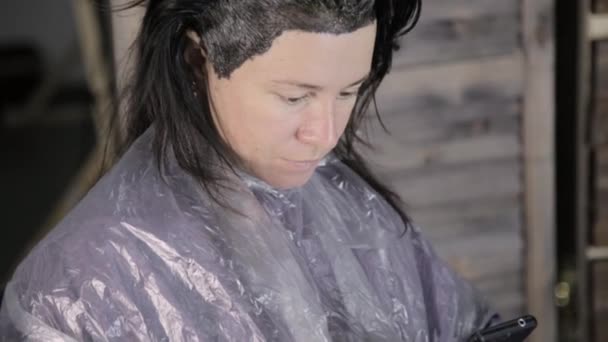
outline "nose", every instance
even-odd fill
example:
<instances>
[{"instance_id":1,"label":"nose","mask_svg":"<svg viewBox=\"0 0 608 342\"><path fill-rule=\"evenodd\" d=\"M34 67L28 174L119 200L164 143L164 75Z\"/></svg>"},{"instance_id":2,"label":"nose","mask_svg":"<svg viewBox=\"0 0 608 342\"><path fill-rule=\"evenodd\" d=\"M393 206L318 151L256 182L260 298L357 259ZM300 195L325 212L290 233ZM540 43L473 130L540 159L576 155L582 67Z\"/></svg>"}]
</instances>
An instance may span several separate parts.
<instances>
[{"instance_id":1,"label":"nose","mask_svg":"<svg viewBox=\"0 0 608 342\"><path fill-rule=\"evenodd\" d=\"M308 145L312 145L317 149L324 151L332 149L336 144L338 139L338 135L336 131L334 102L328 100L327 103L321 104L316 108L311 110L308 114L306 119L297 131L297 136L298 140Z\"/></svg>"}]
</instances>

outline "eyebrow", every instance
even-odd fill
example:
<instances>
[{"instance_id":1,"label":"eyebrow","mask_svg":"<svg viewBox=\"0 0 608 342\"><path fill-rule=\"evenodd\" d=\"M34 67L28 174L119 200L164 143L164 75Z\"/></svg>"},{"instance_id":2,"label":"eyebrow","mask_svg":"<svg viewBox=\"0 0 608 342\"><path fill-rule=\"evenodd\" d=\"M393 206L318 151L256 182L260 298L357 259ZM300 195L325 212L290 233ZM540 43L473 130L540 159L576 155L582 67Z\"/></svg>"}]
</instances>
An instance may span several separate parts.
<instances>
[{"instance_id":1,"label":"eyebrow","mask_svg":"<svg viewBox=\"0 0 608 342\"><path fill-rule=\"evenodd\" d=\"M276 80L271 82L279 84L285 84L311 90L321 90L322 88L321 86L304 83L288 80ZM358 85L365 81L369 76L369 74L366 74L365 76L344 88L350 88L354 86Z\"/></svg>"}]
</instances>

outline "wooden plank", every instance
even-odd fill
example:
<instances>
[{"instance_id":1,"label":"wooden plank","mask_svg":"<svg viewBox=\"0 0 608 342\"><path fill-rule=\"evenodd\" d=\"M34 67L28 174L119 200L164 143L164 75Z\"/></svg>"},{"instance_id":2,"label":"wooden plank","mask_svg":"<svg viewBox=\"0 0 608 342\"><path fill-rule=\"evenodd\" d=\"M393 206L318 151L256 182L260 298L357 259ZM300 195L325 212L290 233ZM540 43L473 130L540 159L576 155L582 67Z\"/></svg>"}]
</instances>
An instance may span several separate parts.
<instances>
[{"instance_id":1,"label":"wooden plank","mask_svg":"<svg viewBox=\"0 0 608 342\"><path fill-rule=\"evenodd\" d=\"M608 41L603 41L598 41L593 43L593 65L595 73L593 80L595 88L594 91L601 91L595 94L601 95L603 91L604 96L608 90Z\"/></svg>"},{"instance_id":2,"label":"wooden plank","mask_svg":"<svg viewBox=\"0 0 608 342\"><path fill-rule=\"evenodd\" d=\"M592 240L593 245L608 246L608 189L596 189L596 195L595 197L596 201L594 209L595 215L595 219L593 223Z\"/></svg>"},{"instance_id":3,"label":"wooden plank","mask_svg":"<svg viewBox=\"0 0 608 342\"><path fill-rule=\"evenodd\" d=\"M595 222L593 223L592 244L600 246L608 246L608 144L597 145L595 150L596 164L596 168L595 173L596 177L595 188L595 204L594 202Z\"/></svg>"},{"instance_id":4,"label":"wooden plank","mask_svg":"<svg viewBox=\"0 0 608 342\"><path fill-rule=\"evenodd\" d=\"M369 116L367 126L369 138L372 142L385 138L394 139L403 144L427 144L431 142L445 141L500 132L517 135L520 127L519 120L521 105L519 100L499 97L491 97L459 103L450 103L438 97L434 99L430 97L426 99L416 98L414 106L408 107L412 103L406 100L402 100L401 109L390 112L383 111L382 121L388 132L380 125L376 117ZM420 107L420 103L428 101L428 106Z\"/></svg>"},{"instance_id":5,"label":"wooden plank","mask_svg":"<svg viewBox=\"0 0 608 342\"><path fill-rule=\"evenodd\" d=\"M493 274L483 279L481 279L476 282L476 286L483 292L487 294L498 294L519 293L519 297L523 299L523 295L520 289L523 287L523 280L521 268L516 268L507 271L503 270L498 270ZM497 272L505 272L501 274Z\"/></svg>"},{"instance_id":6,"label":"wooden plank","mask_svg":"<svg viewBox=\"0 0 608 342\"><path fill-rule=\"evenodd\" d=\"M486 299L492 309L496 311L505 319L509 317L516 317L525 313L525 299L521 290L523 286L523 270L519 269L513 270L501 270L501 273L497 273L486 278L482 279L469 279L474 282L476 287Z\"/></svg>"},{"instance_id":7,"label":"wooden plank","mask_svg":"<svg viewBox=\"0 0 608 342\"><path fill-rule=\"evenodd\" d=\"M527 247L526 252L526 293L529 312L542 319L542 323L536 330L530 340L542 342L557 341L556 310L553 300L553 291L556 279L555 241L554 174L555 157L554 152L554 40L553 30L554 0L522 0L521 5L523 24L523 46L525 57L524 69L527 76L524 93L523 110L524 172L525 184L525 230Z\"/></svg>"},{"instance_id":8,"label":"wooden plank","mask_svg":"<svg viewBox=\"0 0 608 342\"><path fill-rule=\"evenodd\" d=\"M510 317L523 313L523 294L521 290L523 282L522 243L518 235L509 233L501 234L481 234L470 239L453 240L435 244L439 256L448 262L460 275L474 283L481 293L488 298L491 306L503 315ZM470 253L473 249L475 253Z\"/></svg>"},{"instance_id":9,"label":"wooden plank","mask_svg":"<svg viewBox=\"0 0 608 342\"><path fill-rule=\"evenodd\" d=\"M417 26L412 32L402 38L400 44L402 48L396 53L393 65L398 68L423 64L443 62L452 62L456 60L498 55L510 53L518 47L519 15L519 3L515 0L457 0L448 2L437 0L423 1L421 16Z\"/></svg>"},{"instance_id":10,"label":"wooden plank","mask_svg":"<svg viewBox=\"0 0 608 342\"><path fill-rule=\"evenodd\" d=\"M602 164L602 156L606 150L602 148L598 152L598 164L596 167L595 202L593 208L594 214L594 219L592 231L592 243L595 245L604 246L608 245L608 164Z\"/></svg>"},{"instance_id":11,"label":"wooden plank","mask_svg":"<svg viewBox=\"0 0 608 342\"><path fill-rule=\"evenodd\" d=\"M519 231L521 227L521 211L516 207L520 204L515 196L511 198L492 201L479 201L469 202L467 206L462 202L449 206L437 207L418 212L414 210L410 211L416 221L422 228L423 232L433 243L439 254L444 260L448 260L452 267L465 277L473 282L485 294L491 297L500 299L504 295L488 284L505 281L517 278L520 285L516 287L506 287L503 292L513 292L522 298L521 285L523 281L523 263L521 251L522 247ZM502 304L496 307L502 314L509 309ZM502 249L496 248L497 244L509 248ZM479 254L469 252L475 249ZM433 217L434 212L439 218Z\"/></svg>"},{"instance_id":12,"label":"wooden plank","mask_svg":"<svg viewBox=\"0 0 608 342\"><path fill-rule=\"evenodd\" d=\"M519 7L519 1L515 0L452 0L448 1L442 0L424 0L422 4L422 11L421 20L432 20L446 18L472 18L492 14L496 15L513 13L518 11Z\"/></svg>"},{"instance_id":13,"label":"wooden plank","mask_svg":"<svg viewBox=\"0 0 608 342\"><path fill-rule=\"evenodd\" d=\"M605 73L608 72L608 41L604 40L601 41L593 42L592 45L593 54L592 59L593 64L596 74L593 80L595 85L603 85L605 86L608 81L608 75ZM606 90L604 86L602 90Z\"/></svg>"},{"instance_id":14,"label":"wooden plank","mask_svg":"<svg viewBox=\"0 0 608 342\"><path fill-rule=\"evenodd\" d=\"M587 26L587 35L590 40L600 40L608 38L608 16L605 14L591 14L588 19Z\"/></svg>"},{"instance_id":15,"label":"wooden plank","mask_svg":"<svg viewBox=\"0 0 608 342\"><path fill-rule=\"evenodd\" d=\"M601 144L603 145L599 145L595 146L597 162L600 167L608 167L608 144Z\"/></svg>"},{"instance_id":16,"label":"wooden plank","mask_svg":"<svg viewBox=\"0 0 608 342\"><path fill-rule=\"evenodd\" d=\"M598 246L588 246L585 252L588 262L595 262L608 261L608 247Z\"/></svg>"},{"instance_id":17,"label":"wooden plank","mask_svg":"<svg viewBox=\"0 0 608 342\"><path fill-rule=\"evenodd\" d=\"M592 232L592 244L599 246L608 246L608 144L603 144L595 146L595 201L593 209L595 213Z\"/></svg>"},{"instance_id":18,"label":"wooden plank","mask_svg":"<svg viewBox=\"0 0 608 342\"><path fill-rule=\"evenodd\" d=\"M465 263L462 268L466 268L463 274L470 278L482 277L485 274L492 276L496 276L498 272L495 267L507 268L513 270L520 269L522 265L520 261L523 247L523 243L520 237L510 232L486 232L486 233L468 237L435 244L439 255L446 260L453 262L460 257ZM477 267L466 267L473 264Z\"/></svg>"},{"instance_id":19,"label":"wooden plank","mask_svg":"<svg viewBox=\"0 0 608 342\"><path fill-rule=\"evenodd\" d=\"M574 163L575 173L575 223L575 276L576 288L580 289L574 295L575 316L577 329L576 338L582 341L590 341L590 331L592 323L592 311L590 294L588 290L592 285L590 281L590 266L587 254L591 224L589 219L590 199L590 169L591 157L588 142L589 135L588 128L590 116L589 110L593 99L592 89L593 71L592 51L587 31L591 6L591 0L578 0L576 4L575 20L578 26L575 31L576 37L572 42L576 44L571 47L576 50L575 56L576 80L574 96L576 100L574 127L574 135L575 159Z\"/></svg>"},{"instance_id":20,"label":"wooden plank","mask_svg":"<svg viewBox=\"0 0 608 342\"><path fill-rule=\"evenodd\" d=\"M117 93L121 94L126 89L133 70L132 65L134 62L135 54L131 48L139 30L145 12L145 8L140 6L129 10L113 11L111 17L115 75L115 85ZM109 0L114 9L123 7L131 1L126 0ZM125 119L116 120L116 124L120 130L120 136L126 136ZM119 117L125 117L126 102L119 103L118 113Z\"/></svg>"},{"instance_id":21,"label":"wooden plank","mask_svg":"<svg viewBox=\"0 0 608 342\"><path fill-rule=\"evenodd\" d=\"M516 43L502 42L507 48L503 51L477 35L481 29L488 31L517 20L519 5L517 1L467 1L441 2L432 0L424 3L423 15L432 11L436 17L425 28L424 17L419 27L421 40L414 43L416 31L405 39L412 40L397 58L410 59L411 65L401 68L398 62L379 90L377 100L384 122L391 130L392 136L385 136L377 124L370 126L370 138L379 148L371 155L376 169L403 197L410 213L436 247L437 252L461 274L480 286L481 291L492 299L494 306L503 314L521 313L524 301L521 289L523 281L520 196L522 192L519 176L521 148L519 139L521 102L524 78L522 52L513 49ZM471 49L508 53L500 56L453 62L456 55L451 54L449 63L429 65L411 62L419 58L437 55L440 48L424 43L435 35L457 48L467 45ZM506 21L491 23L487 20L502 10ZM410 55L414 44L418 44L419 55ZM505 37L510 37L513 27L504 29ZM504 286L505 282L495 279L510 279L510 286ZM438 10L429 10L429 6L436 6ZM479 50L469 56L479 56ZM450 38L450 33L461 34Z\"/></svg>"},{"instance_id":22,"label":"wooden plank","mask_svg":"<svg viewBox=\"0 0 608 342\"><path fill-rule=\"evenodd\" d=\"M608 144L603 144L594 146L595 157L596 167L596 175L597 179L596 184L597 189L601 191L608 191Z\"/></svg>"},{"instance_id":23,"label":"wooden plank","mask_svg":"<svg viewBox=\"0 0 608 342\"><path fill-rule=\"evenodd\" d=\"M599 186L595 189L595 193L596 207L597 208L596 213L599 217L607 217L608 215L608 211L607 213L604 209L607 207L608 203L608 189Z\"/></svg>"},{"instance_id":24,"label":"wooden plank","mask_svg":"<svg viewBox=\"0 0 608 342\"><path fill-rule=\"evenodd\" d=\"M590 120L592 120L591 131L591 144L594 145L608 144L608 83L606 88L607 96L597 97L593 100L592 107L592 111Z\"/></svg>"},{"instance_id":25,"label":"wooden plank","mask_svg":"<svg viewBox=\"0 0 608 342\"><path fill-rule=\"evenodd\" d=\"M593 228L592 241L593 245L600 246L608 246L608 216L604 211L603 214L595 223Z\"/></svg>"},{"instance_id":26,"label":"wooden plank","mask_svg":"<svg viewBox=\"0 0 608 342\"><path fill-rule=\"evenodd\" d=\"M608 1L606 0L593 0L592 3L592 9L594 13L608 13Z\"/></svg>"},{"instance_id":27,"label":"wooden plank","mask_svg":"<svg viewBox=\"0 0 608 342\"><path fill-rule=\"evenodd\" d=\"M487 103L487 101L502 103L521 98L524 80L523 67L523 59L520 51L509 55L468 61L415 68L399 69L390 73L383 82L375 96L381 116L398 115L405 113L416 115L417 111L425 109L449 108L453 106L459 106L469 103Z\"/></svg>"},{"instance_id":28,"label":"wooden plank","mask_svg":"<svg viewBox=\"0 0 608 342\"><path fill-rule=\"evenodd\" d=\"M600 342L600 341L608 341L608 329L605 328L608 326L608 286L605 285L608 284L608 262L602 262L600 263L595 263L591 268L592 284L593 312L594 341Z\"/></svg>"},{"instance_id":29,"label":"wooden plank","mask_svg":"<svg viewBox=\"0 0 608 342\"><path fill-rule=\"evenodd\" d=\"M596 168L596 177L595 182L596 190L600 193L604 192L608 192L608 167L606 166L597 165ZM597 209L608 209L608 208L604 207L600 207ZM604 210L599 210L602 211Z\"/></svg>"},{"instance_id":30,"label":"wooden plank","mask_svg":"<svg viewBox=\"0 0 608 342\"><path fill-rule=\"evenodd\" d=\"M116 67L117 83L117 87L119 91L124 89L128 78L131 74L131 65L135 56L130 51L132 45L135 39L141 24L145 10L143 7L136 7L128 10L112 11L112 31L114 59L114 63ZM124 0L110 0L111 4L114 8L120 8L126 5L130 1Z\"/></svg>"},{"instance_id":31,"label":"wooden plank","mask_svg":"<svg viewBox=\"0 0 608 342\"><path fill-rule=\"evenodd\" d=\"M475 285L486 298L493 309L499 312L504 320L508 317L516 317L525 313L524 309L525 305L524 301L525 299L521 290L523 286L523 270L518 270L510 271L495 275L491 278L480 280L476 280Z\"/></svg>"},{"instance_id":32,"label":"wooden plank","mask_svg":"<svg viewBox=\"0 0 608 342\"><path fill-rule=\"evenodd\" d=\"M591 106L591 126L592 144L608 144L608 41L600 41L595 43L594 42L593 61L594 74L593 79L593 90Z\"/></svg>"},{"instance_id":33,"label":"wooden plank","mask_svg":"<svg viewBox=\"0 0 608 342\"><path fill-rule=\"evenodd\" d=\"M410 209L413 213L415 220L422 220L429 223L438 225L443 224L448 224L455 221L464 220L473 220L482 217L491 217L500 215L503 211L508 212L516 210L521 212L521 200L519 195L511 195L489 199L465 201L461 201L457 203L450 203L446 205L436 205L431 207Z\"/></svg>"},{"instance_id":34,"label":"wooden plank","mask_svg":"<svg viewBox=\"0 0 608 342\"><path fill-rule=\"evenodd\" d=\"M594 198L595 200L594 207L595 219L593 233L593 243L599 245L608 245L608 145L606 144L596 146L595 153L595 194Z\"/></svg>"},{"instance_id":35,"label":"wooden plank","mask_svg":"<svg viewBox=\"0 0 608 342\"><path fill-rule=\"evenodd\" d=\"M519 48L518 36L519 32L519 16L517 12L517 6L513 4L513 11L509 13L483 15L485 16L459 18L455 17L432 20L426 20L423 16L413 32L401 38L400 49L394 56L393 68L400 68L422 64L434 64L481 57L509 54Z\"/></svg>"},{"instance_id":36,"label":"wooden plank","mask_svg":"<svg viewBox=\"0 0 608 342\"><path fill-rule=\"evenodd\" d=\"M593 206L594 216L591 238L591 243L596 246L608 246L608 142L595 146L595 202Z\"/></svg>"},{"instance_id":37,"label":"wooden plank","mask_svg":"<svg viewBox=\"0 0 608 342\"><path fill-rule=\"evenodd\" d=\"M439 253L440 258L446 261L459 275L480 287L486 279L495 278L502 279L508 275L523 282L524 277L521 275L525 272L522 267L522 258L518 256L513 256L512 252L522 252L520 248L513 248L510 255L506 251L502 251L496 255L491 255L489 258L487 254L475 259L470 257L461 252L457 254L450 254L445 252ZM525 297L520 287L519 289L504 289L499 292L514 292L519 294L520 297ZM496 241L492 241L492 245L496 245ZM488 241L492 239L491 237L484 240ZM443 247L438 247L439 251ZM471 248L470 244L466 247Z\"/></svg>"},{"instance_id":38,"label":"wooden plank","mask_svg":"<svg viewBox=\"0 0 608 342\"><path fill-rule=\"evenodd\" d=\"M442 244L436 244L439 257L444 260L463 277L471 281L480 287L486 282L495 279L504 279L507 274L511 277L518 278L523 282L522 252L521 239L519 245L511 246L501 249L500 246L505 246L505 244L497 244L496 237L486 234L475 239L455 241L455 243L460 249L448 246L450 243ZM465 251L472 249L477 250L477 245L472 247L473 242L484 242L489 247L472 256ZM523 293L518 289L503 289L500 291L507 292L514 291L523 297ZM511 234L504 234L498 236L510 238L505 242L512 242L515 240Z\"/></svg>"},{"instance_id":39,"label":"wooden plank","mask_svg":"<svg viewBox=\"0 0 608 342\"><path fill-rule=\"evenodd\" d=\"M517 317L527 312L525 310L526 303L525 299L520 295L514 294L509 295L511 296L506 296L490 297L490 303L494 303L495 307L503 308L499 312L504 319L507 319L507 317Z\"/></svg>"},{"instance_id":40,"label":"wooden plank","mask_svg":"<svg viewBox=\"0 0 608 342\"><path fill-rule=\"evenodd\" d=\"M499 198L510 195L516 195L522 193L522 186L519 176L520 164L518 159L507 159L505 160L467 164L450 167L444 167L437 169L418 169L405 171L394 174L382 175L402 197L409 207L416 209L422 207L428 207L437 205L454 203L476 199L484 199Z\"/></svg>"},{"instance_id":41,"label":"wooden plank","mask_svg":"<svg viewBox=\"0 0 608 342\"><path fill-rule=\"evenodd\" d=\"M405 138L430 139L434 138L438 139L447 138L440 133L454 134L448 141L431 141L420 143L402 143L396 136L386 136L374 139L375 150L366 154L376 170L385 173L394 173L399 171L423 167L428 168L439 168L444 165L481 162L491 160L513 158L520 156L520 143L517 137L517 120L511 120L507 126L500 126L496 129L513 130L509 132L503 132L467 137L459 137L453 132L462 127L457 127L451 130L447 126L437 132L420 131L410 135L402 133ZM463 128L475 132L475 122ZM425 138L421 133L429 134ZM431 133L438 133L436 136Z\"/></svg>"},{"instance_id":42,"label":"wooden plank","mask_svg":"<svg viewBox=\"0 0 608 342\"><path fill-rule=\"evenodd\" d=\"M409 211L413 218L414 222L425 230L429 239L434 242L439 243L456 239L467 238L473 236L490 232L508 232L514 235L519 235L522 226L521 217L521 209L518 203L512 203L511 205L503 207L485 205L487 212L479 213L473 216L463 215L449 215L453 218L448 221L438 208L433 210L439 218L432 214L423 215L414 210ZM483 204L489 200L477 200L473 203Z\"/></svg>"},{"instance_id":43,"label":"wooden plank","mask_svg":"<svg viewBox=\"0 0 608 342\"><path fill-rule=\"evenodd\" d=\"M519 119L521 88L521 59L518 53L510 56L488 59L472 63L468 62L414 70L401 71L391 74L379 92L378 101L384 122L391 131L391 135L387 136L376 122L369 125L370 140L378 148L368 155L378 171L394 171L434 164L444 164L481 161L487 158L492 159L514 157L519 153L518 133L520 125ZM447 82L436 82L436 73L452 75ZM408 82L398 82L403 78Z\"/></svg>"}]
</instances>

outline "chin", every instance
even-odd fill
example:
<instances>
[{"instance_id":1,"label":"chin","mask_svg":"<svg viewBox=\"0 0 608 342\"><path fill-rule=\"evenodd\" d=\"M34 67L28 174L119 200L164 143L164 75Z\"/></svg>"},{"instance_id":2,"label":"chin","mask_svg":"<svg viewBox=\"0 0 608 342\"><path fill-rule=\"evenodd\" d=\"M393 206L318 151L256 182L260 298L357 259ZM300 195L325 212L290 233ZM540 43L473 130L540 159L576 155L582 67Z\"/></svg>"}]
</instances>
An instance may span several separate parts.
<instances>
[{"instance_id":1,"label":"chin","mask_svg":"<svg viewBox=\"0 0 608 342\"><path fill-rule=\"evenodd\" d=\"M290 189L300 187L305 185L309 181L312 176L314 172L306 175L281 176L270 179L264 181L275 188L280 189L285 189L283 190Z\"/></svg>"}]
</instances>

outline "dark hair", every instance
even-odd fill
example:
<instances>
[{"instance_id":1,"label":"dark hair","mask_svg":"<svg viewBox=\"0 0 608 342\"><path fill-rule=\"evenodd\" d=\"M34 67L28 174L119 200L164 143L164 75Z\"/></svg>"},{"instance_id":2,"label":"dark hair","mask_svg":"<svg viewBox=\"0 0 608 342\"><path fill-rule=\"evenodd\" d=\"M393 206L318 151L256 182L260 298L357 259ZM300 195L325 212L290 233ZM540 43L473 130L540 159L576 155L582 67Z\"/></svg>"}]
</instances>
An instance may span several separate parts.
<instances>
[{"instance_id":1,"label":"dark hair","mask_svg":"<svg viewBox=\"0 0 608 342\"><path fill-rule=\"evenodd\" d=\"M410 221L403 210L398 196L375 178L356 149L354 144L370 145L357 133L372 102L377 116L380 119L375 103L375 92L391 66L393 51L398 48L397 39L412 29L418 19L420 11L420 0L141 0L129 2L126 8L142 5L147 5L141 29L135 44L136 60L126 108L127 146L153 124L155 128L154 149L160 168L166 161L166 152L171 149L179 166L198 180L214 199L225 178L224 170L242 166L238 156L222 139L213 121L205 79L198 86L198 97L193 93L192 84L198 80L188 58L188 49L193 43L186 33L189 29L201 37L201 47L219 77L227 77L249 58L267 51L275 38L285 30L296 29L311 32L345 33L353 31L376 20L377 30L370 74L361 87L349 122L334 151L335 155L361 177L395 209L408 227Z\"/></svg>"}]
</instances>

